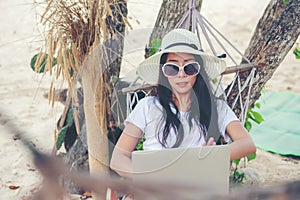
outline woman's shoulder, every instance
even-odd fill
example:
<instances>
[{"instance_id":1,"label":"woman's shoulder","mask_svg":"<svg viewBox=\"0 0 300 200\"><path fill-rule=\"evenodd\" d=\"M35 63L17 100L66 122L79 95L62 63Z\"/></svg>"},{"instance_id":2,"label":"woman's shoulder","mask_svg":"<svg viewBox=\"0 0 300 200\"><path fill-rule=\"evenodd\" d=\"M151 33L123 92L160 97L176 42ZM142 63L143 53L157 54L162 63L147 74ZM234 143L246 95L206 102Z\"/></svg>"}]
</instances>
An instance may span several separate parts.
<instances>
[{"instance_id":1,"label":"woman's shoulder","mask_svg":"<svg viewBox=\"0 0 300 200\"><path fill-rule=\"evenodd\" d=\"M155 104L159 102L158 99L158 97L154 96L148 96L146 97L145 97L139 100L139 104L149 104L147 105Z\"/></svg>"},{"instance_id":2,"label":"woman's shoulder","mask_svg":"<svg viewBox=\"0 0 300 200\"><path fill-rule=\"evenodd\" d=\"M227 105L228 107L228 105L225 99L220 98L216 98L216 104L219 105Z\"/></svg>"},{"instance_id":3,"label":"woman's shoulder","mask_svg":"<svg viewBox=\"0 0 300 200\"><path fill-rule=\"evenodd\" d=\"M143 109L150 110L154 108L159 108L161 107L159 102L158 97L154 96L148 96L146 97L145 97L139 100L136 106L137 107L139 108L137 109Z\"/></svg>"},{"instance_id":4,"label":"woman's shoulder","mask_svg":"<svg viewBox=\"0 0 300 200\"><path fill-rule=\"evenodd\" d=\"M216 98L216 105L219 106L225 106L223 105L228 106L227 102L223 99L217 98Z\"/></svg>"},{"instance_id":5,"label":"woman's shoulder","mask_svg":"<svg viewBox=\"0 0 300 200\"><path fill-rule=\"evenodd\" d=\"M137 104L131 112L128 117L126 121L129 121L135 124L143 130L145 129L142 129L146 126L146 122L154 117L158 118L157 117L158 113L162 113L161 112L160 106L156 106L160 103L159 102L155 96L148 96L150 97L145 97L139 100ZM137 122L142 122L140 121L144 122L137 125Z\"/></svg>"},{"instance_id":6,"label":"woman's shoulder","mask_svg":"<svg viewBox=\"0 0 300 200\"><path fill-rule=\"evenodd\" d=\"M232 110L227 103L226 100L222 99L217 99L216 102L217 110L220 112L228 111L232 111Z\"/></svg>"},{"instance_id":7,"label":"woman's shoulder","mask_svg":"<svg viewBox=\"0 0 300 200\"><path fill-rule=\"evenodd\" d=\"M230 119L233 120L238 120L236 116L231 107L227 104L226 100L221 99L217 99L216 103L217 107L217 110L219 114L219 118L224 119L225 117Z\"/></svg>"}]
</instances>

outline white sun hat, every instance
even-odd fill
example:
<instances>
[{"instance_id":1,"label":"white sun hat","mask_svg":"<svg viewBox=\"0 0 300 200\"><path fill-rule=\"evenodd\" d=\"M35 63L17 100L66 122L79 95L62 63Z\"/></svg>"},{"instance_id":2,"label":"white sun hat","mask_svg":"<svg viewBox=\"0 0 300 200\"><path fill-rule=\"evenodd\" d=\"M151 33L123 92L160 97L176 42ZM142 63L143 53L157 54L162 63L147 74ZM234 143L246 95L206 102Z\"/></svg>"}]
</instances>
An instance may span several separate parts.
<instances>
[{"instance_id":1,"label":"white sun hat","mask_svg":"<svg viewBox=\"0 0 300 200\"><path fill-rule=\"evenodd\" d=\"M137 71L138 76L144 81L150 84L157 84L158 82L159 71L160 63L161 56L165 53L175 52L180 53L188 53L200 56L203 62L203 66L209 78L212 80L220 76L221 73L225 70L226 66L225 61L215 56L209 55L203 52L197 35L185 29L174 29L168 33L163 37L161 46L157 53L156 53L139 64Z\"/></svg>"}]
</instances>

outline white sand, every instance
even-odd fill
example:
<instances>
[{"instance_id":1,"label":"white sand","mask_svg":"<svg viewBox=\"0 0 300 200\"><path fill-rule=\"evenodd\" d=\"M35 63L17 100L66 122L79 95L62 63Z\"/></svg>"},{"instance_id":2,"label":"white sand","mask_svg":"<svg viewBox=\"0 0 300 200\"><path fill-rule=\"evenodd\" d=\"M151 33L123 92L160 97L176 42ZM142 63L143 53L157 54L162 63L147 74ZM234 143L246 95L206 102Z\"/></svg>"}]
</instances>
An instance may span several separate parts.
<instances>
[{"instance_id":1,"label":"white sand","mask_svg":"<svg viewBox=\"0 0 300 200\"><path fill-rule=\"evenodd\" d=\"M50 80L48 76L37 75L30 69L29 64L31 57L37 52L36 48L42 44L38 42L37 22L34 7L31 0L7 0L0 2L1 14L1 24L0 51L1 55L0 68L1 72L0 87L1 100L0 109L1 132L0 141L1 148L0 153L0 196L5 199L21 199L28 194L40 184L40 177L34 166L28 153L23 147L20 141L13 139L14 134L7 131L6 126L13 123L22 129L26 137L42 151L50 152L54 142L53 134L56 122L63 107L58 104L53 111L47 100L43 98L43 94L48 91ZM219 0L210 1L205 0L202 7L202 14L243 52L247 46L257 23L267 4L266 0L241 1ZM256 170L260 175L265 184L269 184L296 179L300 179L300 166L299 162L258 150L258 157L247 166ZM299 94L300 75L298 71L299 63L290 52L267 85L265 90L278 91L284 91L288 89ZM128 6L130 15L141 23L137 24L131 21L135 31L146 30L153 27L162 0L144 1L129 1ZM134 66L134 62L142 59L143 54L139 53L134 61L128 61ZM20 189L12 190L8 186L20 186ZM6 118L3 113L11 120L2 125Z\"/></svg>"}]
</instances>

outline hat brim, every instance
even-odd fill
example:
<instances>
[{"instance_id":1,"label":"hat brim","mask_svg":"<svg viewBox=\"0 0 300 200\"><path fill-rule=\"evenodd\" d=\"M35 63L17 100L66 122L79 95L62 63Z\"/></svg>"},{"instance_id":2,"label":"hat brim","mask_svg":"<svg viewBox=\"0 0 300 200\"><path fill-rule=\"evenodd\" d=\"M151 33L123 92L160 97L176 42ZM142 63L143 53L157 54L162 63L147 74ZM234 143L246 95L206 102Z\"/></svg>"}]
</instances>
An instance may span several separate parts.
<instances>
[{"instance_id":1,"label":"hat brim","mask_svg":"<svg viewBox=\"0 0 300 200\"><path fill-rule=\"evenodd\" d=\"M166 49L165 49L156 53L139 64L138 68L137 69L137 73L138 75L141 79L149 84L156 84L158 83L159 73L160 62L161 56L165 53L177 52L178 53L182 52L200 56L203 62L203 66L209 78L212 80L220 76L221 73L226 69L226 65L225 61L221 59L211 55L209 55L203 52L192 48L187 46L176 46Z\"/></svg>"}]
</instances>

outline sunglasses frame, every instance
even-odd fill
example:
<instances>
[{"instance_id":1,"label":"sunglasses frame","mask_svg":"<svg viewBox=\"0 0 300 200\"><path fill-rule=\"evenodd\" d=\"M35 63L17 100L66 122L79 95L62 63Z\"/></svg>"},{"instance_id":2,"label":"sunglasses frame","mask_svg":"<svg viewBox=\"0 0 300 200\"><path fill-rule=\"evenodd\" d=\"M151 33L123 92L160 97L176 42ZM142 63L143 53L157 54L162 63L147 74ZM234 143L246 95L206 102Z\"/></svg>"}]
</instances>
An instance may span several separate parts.
<instances>
[{"instance_id":1,"label":"sunglasses frame","mask_svg":"<svg viewBox=\"0 0 300 200\"><path fill-rule=\"evenodd\" d=\"M162 71L165 77L173 77L177 76L180 70L182 70L186 76L191 77L198 75L200 71L200 67L201 67L199 63L197 62L191 62L187 63L185 65L181 66L178 65L173 63L165 63L162 67ZM198 72L196 74L192 75L190 75L186 74L185 70L183 69L188 65L190 64L197 64L198 68ZM176 75L172 76L166 74L165 71L165 66L170 64L175 66L179 69Z\"/></svg>"}]
</instances>

